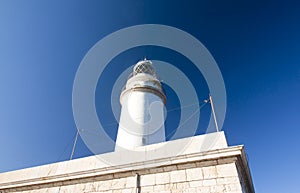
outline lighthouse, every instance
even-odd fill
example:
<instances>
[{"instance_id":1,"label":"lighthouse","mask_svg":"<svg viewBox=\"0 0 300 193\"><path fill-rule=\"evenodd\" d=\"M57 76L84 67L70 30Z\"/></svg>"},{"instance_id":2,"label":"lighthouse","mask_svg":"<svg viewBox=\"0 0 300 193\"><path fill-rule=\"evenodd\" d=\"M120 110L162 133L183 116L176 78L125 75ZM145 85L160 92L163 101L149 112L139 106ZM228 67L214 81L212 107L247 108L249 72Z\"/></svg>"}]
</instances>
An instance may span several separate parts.
<instances>
[{"instance_id":1,"label":"lighthouse","mask_svg":"<svg viewBox=\"0 0 300 193\"><path fill-rule=\"evenodd\" d=\"M173 140L165 141L164 116L166 98L159 80L151 61L143 60L135 65L120 95L120 100L122 107L116 144L115 152L111 152L68 161L61 162L9 172L0 173L0 192L13 192L17 193L28 192L109 192L113 193L120 192L134 192L138 193L145 192L159 193L164 192L214 192L219 193L223 192L238 193L255 193L246 155L242 145L228 147L226 138L223 131Z\"/></svg>"},{"instance_id":2,"label":"lighthouse","mask_svg":"<svg viewBox=\"0 0 300 193\"><path fill-rule=\"evenodd\" d=\"M140 61L133 67L133 71L129 76L120 96L120 102L122 107L121 112L116 143L115 152L124 149L131 149L136 147L158 143L165 141L165 136L164 119L165 121L164 110L166 101L166 97L163 91L161 83L159 80L154 67L151 61L145 59Z\"/></svg>"}]
</instances>

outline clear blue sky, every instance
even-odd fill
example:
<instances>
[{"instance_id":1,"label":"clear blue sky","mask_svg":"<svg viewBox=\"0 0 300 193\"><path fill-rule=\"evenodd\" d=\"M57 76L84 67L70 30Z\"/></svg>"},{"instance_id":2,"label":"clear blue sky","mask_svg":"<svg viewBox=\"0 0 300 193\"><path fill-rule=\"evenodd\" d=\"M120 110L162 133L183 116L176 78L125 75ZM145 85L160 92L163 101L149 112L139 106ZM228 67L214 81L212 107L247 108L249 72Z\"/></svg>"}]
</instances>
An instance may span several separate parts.
<instances>
[{"instance_id":1,"label":"clear blue sky","mask_svg":"<svg viewBox=\"0 0 300 193\"><path fill-rule=\"evenodd\" d=\"M86 53L97 41L116 30L133 25L151 23L170 25L188 32L200 40L212 54L217 62L224 78L227 92L227 114L223 129L230 145L245 144L256 192L284 192L295 193L299 191L298 182L300 178L300 153L299 149L300 123L299 109L300 105L300 6L297 1L177 1L173 0L159 1L54 1L8 1L0 1L0 172L13 170L65 160L70 156L72 143L76 130L72 110L72 87L77 68ZM180 67L180 62L188 62L177 53L153 47L133 49L123 53L112 61L103 77L99 80L96 95L97 111L101 121L108 124L115 122L112 115L108 98L112 85L111 80L127 67L146 55L151 59L158 59L171 62ZM205 98L208 92L200 73L196 74L191 64L181 68L190 78L195 85L199 84L199 98ZM92 155L80 138L75 153L74 158ZM178 102L175 96L169 98L168 108L174 108ZM116 133L117 125L110 124L107 128L113 137ZM175 114L169 117L175 123L179 116ZM207 121L205 117L200 120L204 127ZM166 88L171 96L172 89ZM172 133L170 126L166 133ZM204 107L203 112L210 110Z\"/></svg>"}]
</instances>

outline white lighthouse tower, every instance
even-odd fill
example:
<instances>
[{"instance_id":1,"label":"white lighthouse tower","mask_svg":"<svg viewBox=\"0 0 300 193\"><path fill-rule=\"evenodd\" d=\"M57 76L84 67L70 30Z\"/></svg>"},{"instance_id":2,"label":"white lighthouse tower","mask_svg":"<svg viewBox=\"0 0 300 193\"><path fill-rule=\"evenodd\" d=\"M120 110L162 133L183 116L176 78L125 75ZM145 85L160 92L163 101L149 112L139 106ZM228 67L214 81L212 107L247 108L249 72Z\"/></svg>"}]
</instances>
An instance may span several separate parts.
<instances>
[{"instance_id":1,"label":"white lighthouse tower","mask_svg":"<svg viewBox=\"0 0 300 193\"><path fill-rule=\"evenodd\" d=\"M131 149L135 147L142 146L165 141L164 116L164 107L166 102L166 98L160 82L157 77L156 73L151 61L146 59L138 62L134 67L132 73L129 77L120 97L120 102L122 107L115 149L117 151L123 149Z\"/></svg>"}]
</instances>

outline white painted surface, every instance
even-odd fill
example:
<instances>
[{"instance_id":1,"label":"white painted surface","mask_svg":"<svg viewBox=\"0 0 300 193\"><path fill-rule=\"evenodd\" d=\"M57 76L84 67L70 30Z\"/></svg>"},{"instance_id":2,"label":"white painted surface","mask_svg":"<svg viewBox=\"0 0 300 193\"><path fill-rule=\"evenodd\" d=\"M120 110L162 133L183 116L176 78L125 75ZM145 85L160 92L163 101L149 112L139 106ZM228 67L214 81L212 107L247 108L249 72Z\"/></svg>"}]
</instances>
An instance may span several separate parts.
<instances>
[{"instance_id":1,"label":"white painted surface","mask_svg":"<svg viewBox=\"0 0 300 193\"><path fill-rule=\"evenodd\" d=\"M129 92L123 96L123 103L119 126L117 138L116 145L126 149L131 149L135 147L156 143L165 142L164 116L164 105L161 100L157 95L150 93L139 91L135 91L133 92Z\"/></svg>"},{"instance_id":2,"label":"white painted surface","mask_svg":"<svg viewBox=\"0 0 300 193\"><path fill-rule=\"evenodd\" d=\"M120 101L122 106L116 143L115 151L119 151L123 149L132 149L132 148L156 143L165 142L165 132L164 123L165 119L164 112L164 95L159 81L154 75L143 73L138 73L128 79L125 89L122 93L120 97ZM141 65L145 62L149 65L152 65L152 63L148 61L141 61L134 68L135 70L138 65Z\"/></svg>"}]
</instances>

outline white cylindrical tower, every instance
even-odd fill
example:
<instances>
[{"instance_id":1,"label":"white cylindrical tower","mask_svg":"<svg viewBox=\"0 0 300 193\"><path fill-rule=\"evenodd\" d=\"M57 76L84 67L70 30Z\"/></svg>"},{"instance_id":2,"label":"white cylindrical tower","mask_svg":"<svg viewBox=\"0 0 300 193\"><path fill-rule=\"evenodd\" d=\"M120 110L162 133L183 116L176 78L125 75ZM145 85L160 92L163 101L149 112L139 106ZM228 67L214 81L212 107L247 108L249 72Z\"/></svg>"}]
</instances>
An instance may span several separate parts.
<instances>
[{"instance_id":1,"label":"white cylindrical tower","mask_svg":"<svg viewBox=\"0 0 300 193\"><path fill-rule=\"evenodd\" d=\"M155 70L150 60L144 60L139 62L134 66L132 74L129 77L120 97L120 102L122 107L117 137L115 150L126 149L130 149L134 147L142 146L165 141L164 114L164 107L166 102L166 98L160 82L157 77Z\"/></svg>"}]
</instances>

